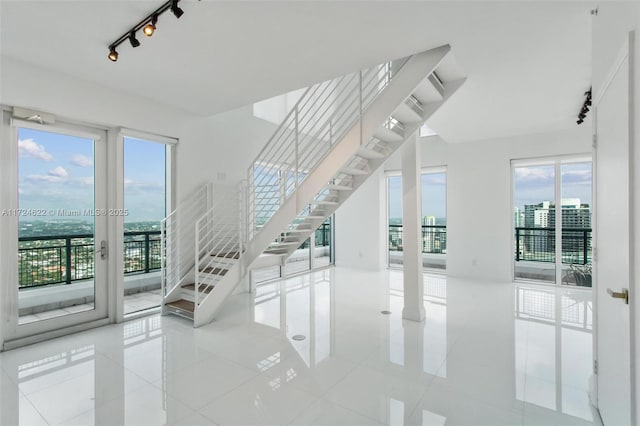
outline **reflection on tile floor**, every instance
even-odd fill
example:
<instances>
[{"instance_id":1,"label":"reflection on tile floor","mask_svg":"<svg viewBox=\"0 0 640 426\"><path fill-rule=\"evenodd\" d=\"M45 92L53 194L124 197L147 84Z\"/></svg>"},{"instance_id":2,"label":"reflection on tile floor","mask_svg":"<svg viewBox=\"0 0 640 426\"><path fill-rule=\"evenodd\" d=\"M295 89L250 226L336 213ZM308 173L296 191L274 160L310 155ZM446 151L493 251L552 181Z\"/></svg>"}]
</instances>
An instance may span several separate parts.
<instances>
[{"instance_id":1,"label":"reflection on tile floor","mask_svg":"<svg viewBox=\"0 0 640 426\"><path fill-rule=\"evenodd\" d=\"M367 272L335 268L259 286L254 295L244 294L231 297L215 323L196 329L180 318L152 316L61 338L0 354L0 424L134 425L149 424L210 425L285 424L326 425L471 425L596 424L586 395L591 372L591 295L590 291L456 280L439 276L425 276L424 302L427 318L423 324L402 320L402 275L401 271ZM292 340L293 335L304 335L304 341Z\"/></svg>"},{"instance_id":2,"label":"reflection on tile floor","mask_svg":"<svg viewBox=\"0 0 640 426\"><path fill-rule=\"evenodd\" d=\"M160 306L160 295L161 289L131 294L124 297L124 311L125 315ZM19 318L20 324L25 324L48 319L64 316L71 314L93 310L95 305L91 304L81 304L59 309L42 312L37 314L24 315Z\"/></svg>"}]
</instances>

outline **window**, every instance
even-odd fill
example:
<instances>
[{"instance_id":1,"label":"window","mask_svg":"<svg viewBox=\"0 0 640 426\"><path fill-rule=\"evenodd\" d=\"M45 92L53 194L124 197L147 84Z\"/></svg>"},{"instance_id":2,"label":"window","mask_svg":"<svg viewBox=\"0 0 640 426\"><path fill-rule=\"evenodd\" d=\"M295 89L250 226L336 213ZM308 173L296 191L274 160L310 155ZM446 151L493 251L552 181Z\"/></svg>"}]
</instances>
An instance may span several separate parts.
<instances>
[{"instance_id":1,"label":"window","mask_svg":"<svg viewBox=\"0 0 640 426\"><path fill-rule=\"evenodd\" d=\"M423 258L423 266L427 268L442 270L446 269L446 172L444 167L424 169L421 174L422 220L422 233L421 237ZM402 191L402 175L392 173L387 176L388 250L388 265L392 267L402 265L403 261Z\"/></svg>"},{"instance_id":2,"label":"window","mask_svg":"<svg viewBox=\"0 0 640 426\"><path fill-rule=\"evenodd\" d=\"M591 227L592 163L590 158L565 158L551 161L518 161L513 163L513 191L514 255L514 278L552 283L585 287L591 287L591 245L592 231Z\"/></svg>"}]
</instances>

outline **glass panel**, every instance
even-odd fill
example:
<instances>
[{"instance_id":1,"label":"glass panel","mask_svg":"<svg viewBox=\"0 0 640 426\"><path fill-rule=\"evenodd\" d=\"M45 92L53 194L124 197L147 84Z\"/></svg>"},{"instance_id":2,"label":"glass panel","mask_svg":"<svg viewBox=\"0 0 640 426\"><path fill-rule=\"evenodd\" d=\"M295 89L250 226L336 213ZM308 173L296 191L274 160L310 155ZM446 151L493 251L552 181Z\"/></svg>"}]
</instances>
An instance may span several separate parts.
<instances>
[{"instance_id":1,"label":"glass panel","mask_svg":"<svg viewBox=\"0 0 640 426\"><path fill-rule=\"evenodd\" d=\"M287 276L306 271L310 270L310 240L308 237L299 248L292 253L287 259L285 263L283 274L285 276Z\"/></svg>"},{"instance_id":2,"label":"glass panel","mask_svg":"<svg viewBox=\"0 0 640 426\"><path fill-rule=\"evenodd\" d=\"M124 225L124 315L160 306L161 300L160 290L161 278L160 222L166 215L166 146L160 143L124 137L124 204L125 208Z\"/></svg>"},{"instance_id":3,"label":"glass panel","mask_svg":"<svg viewBox=\"0 0 640 426\"><path fill-rule=\"evenodd\" d=\"M315 232L314 268L319 268L333 264L332 241L332 226L333 216L327 219Z\"/></svg>"},{"instance_id":4,"label":"glass panel","mask_svg":"<svg viewBox=\"0 0 640 426\"><path fill-rule=\"evenodd\" d=\"M94 277L95 267L94 244L95 213L94 164L94 140L90 139L31 129L18 128L18 209L15 213L18 217L19 231L18 276L19 324L25 324L95 309L95 286Z\"/></svg>"},{"instance_id":5,"label":"glass panel","mask_svg":"<svg viewBox=\"0 0 640 426\"><path fill-rule=\"evenodd\" d=\"M591 205L592 183L592 163L587 161L582 163L561 164L562 218L562 284L586 287L591 287L592 283L591 244Z\"/></svg>"},{"instance_id":6,"label":"glass panel","mask_svg":"<svg viewBox=\"0 0 640 426\"><path fill-rule=\"evenodd\" d=\"M389 238L389 247L388 260L389 266L399 265L403 265L403 254L402 213L402 176L389 176L387 179L388 208Z\"/></svg>"},{"instance_id":7,"label":"glass panel","mask_svg":"<svg viewBox=\"0 0 640 426\"><path fill-rule=\"evenodd\" d=\"M422 241L423 263L423 267L445 270L446 264L446 172L438 173L424 173L421 177L422 199Z\"/></svg>"},{"instance_id":8,"label":"glass panel","mask_svg":"<svg viewBox=\"0 0 640 426\"><path fill-rule=\"evenodd\" d=\"M536 280L555 283L555 165L543 165L541 166L514 167L514 207L515 245L514 249L515 273L515 279L523 279Z\"/></svg>"}]
</instances>

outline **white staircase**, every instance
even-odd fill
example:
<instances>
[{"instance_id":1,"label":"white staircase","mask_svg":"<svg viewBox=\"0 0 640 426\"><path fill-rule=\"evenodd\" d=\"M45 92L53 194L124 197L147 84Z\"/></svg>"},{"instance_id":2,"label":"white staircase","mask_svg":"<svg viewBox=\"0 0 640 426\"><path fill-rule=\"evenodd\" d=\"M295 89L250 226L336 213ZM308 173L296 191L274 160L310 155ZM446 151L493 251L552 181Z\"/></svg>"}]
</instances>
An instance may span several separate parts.
<instances>
[{"instance_id":1,"label":"white staircase","mask_svg":"<svg viewBox=\"0 0 640 426\"><path fill-rule=\"evenodd\" d=\"M266 256L280 262L291 254L377 169L464 83L464 77L452 57L449 45L434 49L314 85L307 90L251 165L246 183L213 197L213 203L197 221L194 232L195 248L192 261L179 269L184 275L171 275L164 284L165 312L173 312L193 318L195 327L210 322L220 307L253 265L264 262ZM176 263L167 258L164 263L171 265Z\"/></svg>"}]
</instances>

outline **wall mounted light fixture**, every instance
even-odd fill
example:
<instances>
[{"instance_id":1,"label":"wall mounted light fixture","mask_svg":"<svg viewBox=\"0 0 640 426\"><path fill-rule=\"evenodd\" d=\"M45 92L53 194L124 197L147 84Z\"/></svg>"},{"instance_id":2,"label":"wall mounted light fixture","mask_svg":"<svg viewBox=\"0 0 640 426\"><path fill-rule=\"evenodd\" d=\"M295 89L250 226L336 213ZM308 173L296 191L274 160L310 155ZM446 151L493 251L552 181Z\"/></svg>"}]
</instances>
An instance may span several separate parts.
<instances>
[{"instance_id":1,"label":"wall mounted light fixture","mask_svg":"<svg viewBox=\"0 0 640 426\"><path fill-rule=\"evenodd\" d=\"M182 0L169 0L122 35L108 46L109 52L108 59L115 63L118 59L118 53L116 49L125 41L129 39L131 46L135 48L140 46L140 42L136 37L137 31L142 30L143 34L150 38L153 35L156 29L158 18L165 12L170 9L176 18L180 18L185 12L177 5Z\"/></svg>"}]
</instances>

